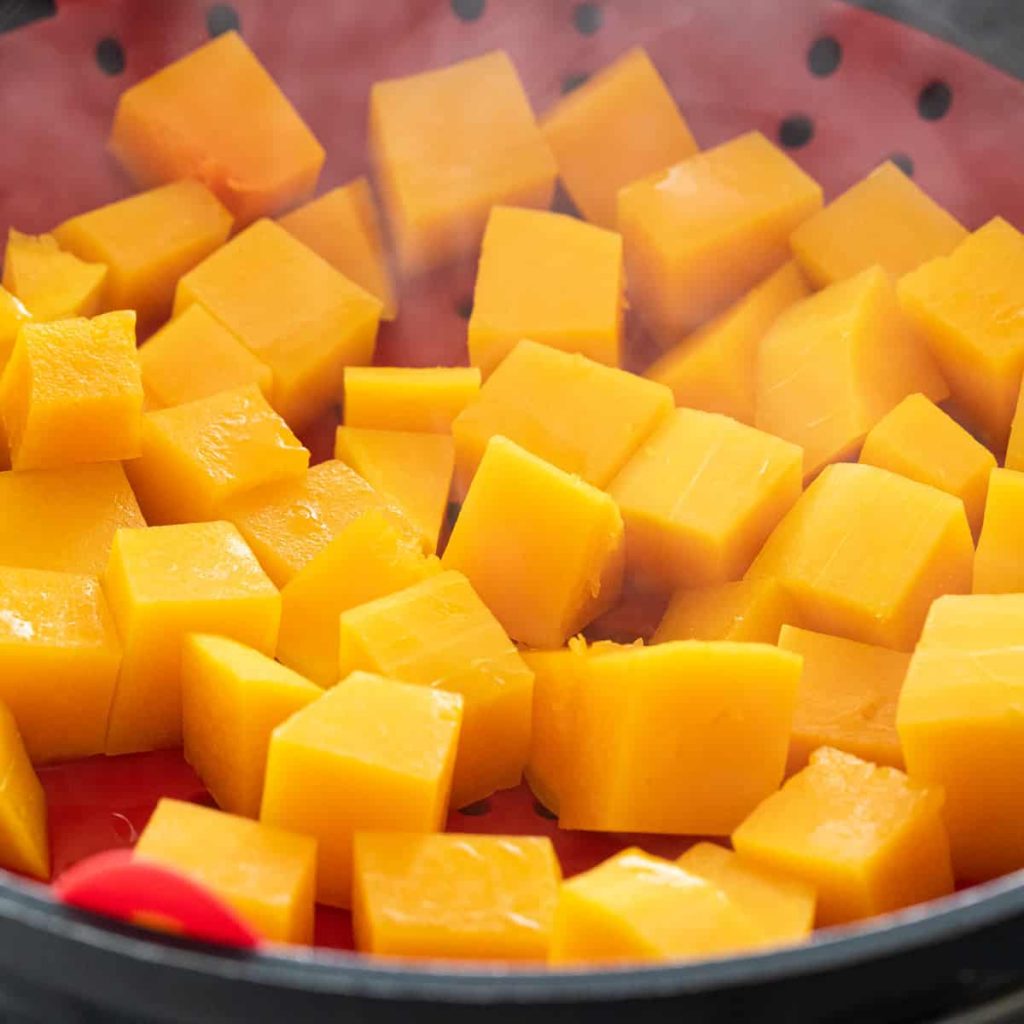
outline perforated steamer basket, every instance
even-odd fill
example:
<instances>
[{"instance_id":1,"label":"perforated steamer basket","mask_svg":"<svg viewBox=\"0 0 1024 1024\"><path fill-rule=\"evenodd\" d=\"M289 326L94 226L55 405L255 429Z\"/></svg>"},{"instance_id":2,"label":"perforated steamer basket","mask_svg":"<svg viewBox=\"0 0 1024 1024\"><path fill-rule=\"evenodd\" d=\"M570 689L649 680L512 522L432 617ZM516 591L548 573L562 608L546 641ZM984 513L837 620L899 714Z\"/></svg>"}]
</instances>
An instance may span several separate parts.
<instances>
[{"instance_id":1,"label":"perforated steamer basket","mask_svg":"<svg viewBox=\"0 0 1024 1024\"><path fill-rule=\"evenodd\" d=\"M999 213L1024 228L1024 85L1023 0L876 0L869 6L924 25L945 41L877 13L822 0L614 0L579 4L561 0L278 0L239 0L233 6L186 0L0 0L0 113L0 230L45 231L64 217L122 196L130 187L103 148L117 96L126 86L227 28L239 28L328 149L323 187L366 172L365 109L371 81L430 68L501 46L511 52L538 111L630 45L645 44L672 89L704 147L754 127L777 140L834 195L890 156L971 228ZM569 972L439 964L404 966L352 955L348 917L337 910L320 912L315 950L242 954L174 939L67 910L45 888L7 876L0 884L0 1019L11 1022L410 1020L559 1020L814 1021L1024 1020L1024 879L1013 876L865 925L822 933L809 945L765 954L665 967ZM44 768L55 874L94 852L130 846L161 795L204 801L203 787L175 751ZM429 365L463 362L474 266L446 269L403 288L400 318L382 329L378 357L388 364ZM451 815L451 830L551 835L567 874L585 869L632 840L655 853L677 854L684 840L564 833L523 788ZM306 439L317 454L326 455L335 422L327 420ZM634 366L649 354L638 335L629 349Z\"/></svg>"}]
</instances>

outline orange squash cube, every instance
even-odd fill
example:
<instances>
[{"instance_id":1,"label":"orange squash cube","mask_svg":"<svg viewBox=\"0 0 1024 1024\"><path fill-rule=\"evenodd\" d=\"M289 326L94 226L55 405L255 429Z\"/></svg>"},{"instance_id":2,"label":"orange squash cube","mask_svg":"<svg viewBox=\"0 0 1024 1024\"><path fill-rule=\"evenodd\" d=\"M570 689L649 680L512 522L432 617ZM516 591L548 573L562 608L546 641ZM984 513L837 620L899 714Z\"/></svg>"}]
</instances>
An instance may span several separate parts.
<instances>
[{"instance_id":1,"label":"orange squash cube","mask_svg":"<svg viewBox=\"0 0 1024 1024\"><path fill-rule=\"evenodd\" d=\"M32 763L75 759L103 753L106 725L121 660L120 644L106 600L96 577L34 569L0 567L0 699L13 715Z\"/></svg>"},{"instance_id":2,"label":"orange squash cube","mask_svg":"<svg viewBox=\"0 0 1024 1024\"><path fill-rule=\"evenodd\" d=\"M473 252L480 242L491 207L500 203L545 209L550 205L557 173L556 163L538 128L527 97L511 60L505 52L496 51L449 66L403 78L374 82L370 94L369 131L370 153L402 273L413 274Z\"/></svg>"},{"instance_id":3,"label":"orange squash cube","mask_svg":"<svg viewBox=\"0 0 1024 1024\"><path fill-rule=\"evenodd\" d=\"M462 696L423 686L413 686L357 671L280 725L272 734L260 818L267 824L314 837L318 844L317 901L341 907L351 906L353 838L358 831L439 832L447 815L451 777L462 716Z\"/></svg>"},{"instance_id":4,"label":"orange squash cube","mask_svg":"<svg viewBox=\"0 0 1024 1024\"><path fill-rule=\"evenodd\" d=\"M200 303L273 372L272 404L294 429L301 430L339 399L345 364L367 364L373 359L381 302L336 271L332 266L273 221L260 220L236 236L179 280L173 311L178 315L193 303Z\"/></svg>"},{"instance_id":5,"label":"orange squash cube","mask_svg":"<svg viewBox=\"0 0 1024 1024\"><path fill-rule=\"evenodd\" d=\"M945 256L965 239L967 230L892 162L887 161L796 228L790 238L793 254L815 287L821 288L855 275L872 266L879 265L892 276L899 277L933 258Z\"/></svg>"},{"instance_id":6,"label":"orange squash cube","mask_svg":"<svg viewBox=\"0 0 1024 1024\"><path fill-rule=\"evenodd\" d=\"M1019 392L1014 415L1011 426L1004 462L1005 468L1019 471L1024 470L1024 385ZM2 324L2 294L0 294L0 324ZM4 329L0 325L0 338ZM0 366L2 366L2 358L0 358Z\"/></svg>"},{"instance_id":7,"label":"orange squash cube","mask_svg":"<svg viewBox=\"0 0 1024 1024\"><path fill-rule=\"evenodd\" d=\"M669 389L618 369L605 366L581 355L525 340L518 343L485 382L478 396L460 413L451 426L456 448L456 494L464 497L490 438L498 433L567 472L576 474L599 489L607 486L615 474L674 407Z\"/></svg>"},{"instance_id":8,"label":"orange squash cube","mask_svg":"<svg viewBox=\"0 0 1024 1024\"><path fill-rule=\"evenodd\" d=\"M941 817L943 790L930 787L892 767L880 767L826 746L812 754L808 766L785 783L781 790L767 797L732 834L733 847L743 857L810 882L817 890L817 925L841 924L892 911L953 892L948 836Z\"/></svg>"},{"instance_id":9,"label":"orange squash cube","mask_svg":"<svg viewBox=\"0 0 1024 1024\"><path fill-rule=\"evenodd\" d=\"M543 837L482 835L428 835L394 833L359 833L354 840L353 924L357 950L377 955L462 960L543 961L547 960L561 873L550 839Z\"/></svg>"},{"instance_id":10,"label":"orange squash cube","mask_svg":"<svg viewBox=\"0 0 1024 1024\"><path fill-rule=\"evenodd\" d=\"M913 650L931 602L941 594L968 592L973 558L973 543L962 502L947 493L868 465L839 464L827 467L791 509L767 541L747 573L747 579L778 578L796 602L800 627L903 651Z\"/></svg>"},{"instance_id":11,"label":"orange squash cube","mask_svg":"<svg viewBox=\"0 0 1024 1024\"><path fill-rule=\"evenodd\" d=\"M974 594L1021 592L1024 588L1024 537L1021 532L1021 517L1024 512L1024 472L996 468L991 471L984 511L984 519L975 555L972 590Z\"/></svg>"},{"instance_id":12,"label":"orange squash cube","mask_svg":"<svg viewBox=\"0 0 1024 1024\"><path fill-rule=\"evenodd\" d=\"M875 763L903 768L904 762L896 727L897 703L910 660L909 654L784 625L778 637L779 647L801 655L804 665L802 681L793 721L787 771L793 773L805 767L813 751L822 745L838 749Z\"/></svg>"},{"instance_id":13,"label":"orange squash cube","mask_svg":"<svg viewBox=\"0 0 1024 1024\"><path fill-rule=\"evenodd\" d=\"M499 434L490 439L441 560L445 567L465 573L474 588L514 640L538 648L556 648L616 602L621 591L624 562L623 525L618 508L608 494L542 460Z\"/></svg>"},{"instance_id":14,"label":"orange squash cube","mask_svg":"<svg viewBox=\"0 0 1024 1024\"><path fill-rule=\"evenodd\" d=\"M109 143L110 149L139 186L146 187L193 176L207 185L243 225L265 214L271 214L313 192L325 157L323 148L242 38L233 30L223 34L123 91L119 97Z\"/></svg>"},{"instance_id":15,"label":"orange squash cube","mask_svg":"<svg viewBox=\"0 0 1024 1024\"><path fill-rule=\"evenodd\" d=\"M425 368L397 367L347 367L344 376L344 421L346 426L370 429L421 432L450 433L454 420L480 391L481 373L478 367L447 367Z\"/></svg>"},{"instance_id":16,"label":"orange squash cube","mask_svg":"<svg viewBox=\"0 0 1024 1024\"><path fill-rule=\"evenodd\" d=\"M13 349L16 337L21 325L33 319L32 315L21 301L13 294L0 285L0 373L1 375Z\"/></svg>"},{"instance_id":17,"label":"orange squash cube","mask_svg":"<svg viewBox=\"0 0 1024 1024\"><path fill-rule=\"evenodd\" d=\"M949 394L928 353L901 314L891 280L880 267L874 267L791 306L776 321L760 344L756 378L756 426L801 445L805 452L805 473L809 479L820 471L823 465L855 456L869 430L907 395L918 391L937 403Z\"/></svg>"},{"instance_id":18,"label":"orange squash cube","mask_svg":"<svg viewBox=\"0 0 1024 1024\"><path fill-rule=\"evenodd\" d=\"M61 249L52 234L35 236L25 235L11 228L8 233L2 281L3 288L20 300L35 319L45 322L79 316L92 317L101 311L108 270L104 264L85 262L74 255Z\"/></svg>"},{"instance_id":19,"label":"orange squash cube","mask_svg":"<svg viewBox=\"0 0 1024 1024\"><path fill-rule=\"evenodd\" d=\"M271 656L275 650L280 612L279 594L236 529L225 521L136 529L119 529L115 535L109 563L102 582L122 642L123 656L107 730L106 753L114 754L177 746L182 743L181 708L181 652L183 636L196 631L232 637Z\"/></svg>"},{"instance_id":20,"label":"orange squash cube","mask_svg":"<svg viewBox=\"0 0 1024 1024\"><path fill-rule=\"evenodd\" d=\"M50 847L48 833L46 796L30 762L13 716L7 708L0 704L0 756L5 767L4 785L0 793L0 867L46 881L50 876Z\"/></svg>"},{"instance_id":21,"label":"orange squash cube","mask_svg":"<svg viewBox=\"0 0 1024 1024\"><path fill-rule=\"evenodd\" d=\"M533 675L494 616L460 572L443 572L392 594L344 611L341 616L339 662L341 678L356 670L372 671L411 683L437 688L461 695L465 712L452 786L452 805L459 808L487 797L496 790L518 785L529 752Z\"/></svg>"},{"instance_id":22,"label":"orange squash cube","mask_svg":"<svg viewBox=\"0 0 1024 1024\"><path fill-rule=\"evenodd\" d=\"M254 819L259 814L270 738L273 730L290 716L323 695L320 687L260 652L227 637L191 633L184 638L181 665L182 725L185 757L222 810Z\"/></svg>"},{"instance_id":23,"label":"orange squash cube","mask_svg":"<svg viewBox=\"0 0 1024 1024\"><path fill-rule=\"evenodd\" d=\"M794 262L789 261L722 313L672 347L647 369L644 376L669 386L678 405L724 414L749 425L755 424L757 358L761 340L780 315L792 305L810 294L806 281Z\"/></svg>"},{"instance_id":24,"label":"orange squash cube","mask_svg":"<svg viewBox=\"0 0 1024 1024\"><path fill-rule=\"evenodd\" d=\"M645 50L638 46L626 52L557 102L541 121L541 130L557 161L559 174L573 202L587 220L614 231L617 219L616 196L622 187L695 154L698 147L669 90Z\"/></svg>"},{"instance_id":25,"label":"orange squash cube","mask_svg":"<svg viewBox=\"0 0 1024 1024\"><path fill-rule=\"evenodd\" d=\"M576 690L573 757L558 794L561 827L569 829L724 836L781 783L801 671L800 657L766 644L686 641L631 648L587 660L585 683Z\"/></svg>"},{"instance_id":26,"label":"orange squash cube","mask_svg":"<svg viewBox=\"0 0 1024 1024\"><path fill-rule=\"evenodd\" d=\"M569 352L579 352L601 363L616 367L620 363L623 317L622 237L564 214L497 205L491 212L483 239L468 330L469 360L486 378L523 337Z\"/></svg>"},{"instance_id":27,"label":"orange squash cube","mask_svg":"<svg viewBox=\"0 0 1024 1024\"><path fill-rule=\"evenodd\" d=\"M197 181L182 180L144 192L69 219L52 232L61 248L87 262L107 265L104 300L107 309L135 309L141 325L150 326L168 317L178 279L226 241L232 226L232 216L209 190Z\"/></svg>"},{"instance_id":28,"label":"orange squash cube","mask_svg":"<svg viewBox=\"0 0 1024 1024\"><path fill-rule=\"evenodd\" d=\"M1024 304L1024 235L1004 220L997 217L965 239L950 255L932 260L902 278L898 287L899 300L924 338L949 387L958 408L996 452L1005 448L1024 370L1024 334L1015 326Z\"/></svg>"},{"instance_id":29,"label":"orange squash cube","mask_svg":"<svg viewBox=\"0 0 1024 1024\"><path fill-rule=\"evenodd\" d=\"M962 499L973 534L976 538L981 528L990 473L996 466L996 460L990 451L972 437L965 429L922 394L916 393L907 397L881 419L867 434L860 455L860 462L880 467L948 492Z\"/></svg>"},{"instance_id":30,"label":"orange squash cube","mask_svg":"<svg viewBox=\"0 0 1024 1024\"><path fill-rule=\"evenodd\" d=\"M140 454L143 392L135 344L135 313L127 311L104 314L91 320L78 318L48 323L27 323L21 328L10 360L0 382L0 409L11 452L11 464L15 470L64 467L77 464L131 459Z\"/></svg>"},{"instance_id":31,"label":"orange squash cube","mask_svg":"<svg viewBox=\"0 0 1024 1024\"><path fill-rule=\"evenodd\" d=\"M135 857L168 866L204 886L234 909L263 938L276 942L307 944L312 942L317 843L313 840L196 804L165 798L161 800L135 845Z\"/></svg>"},{"instance_id":32,"label":"orange squash cube","mask_svg":"<svg viewBox=\"0 0 1024 1024\"><path fill-rule=\"evenodd\" d=\"M393 320L397 312L397 295L383 240L377 209L369 181L363 176L334 189L279 218L279 223L300 241L322 257L346 277L382 302L381 320Z\"/></svg>"},{"instance_id":33,"label":"orange squash cube","mask_svg":"<svg viewBox=\"0 0 1024 1024\"><path fill-rule=\"evenodd\" d=\"M653 589L671 590L681 586L698 587L740 579L770 533L801 494L803 461L800 447L721 415L681 407L659 426L611 482L607 492L616 500L625 522L627 569L632 578Z\"/></svg>"},{"instance_id":34,"label":"orange squash cube","mask_svg":"<svg viewBox=\"0 0 1024 1024\"><path fill-rule=\"evenodd\" d=\"M752 132L690 157L627 186L618 193L618 229L622 232L630 302L665 348L726 307L789 259L788 238L794 228L822 206L822 189L780 150L759 133Z\"/></svg>"}]
</instances>

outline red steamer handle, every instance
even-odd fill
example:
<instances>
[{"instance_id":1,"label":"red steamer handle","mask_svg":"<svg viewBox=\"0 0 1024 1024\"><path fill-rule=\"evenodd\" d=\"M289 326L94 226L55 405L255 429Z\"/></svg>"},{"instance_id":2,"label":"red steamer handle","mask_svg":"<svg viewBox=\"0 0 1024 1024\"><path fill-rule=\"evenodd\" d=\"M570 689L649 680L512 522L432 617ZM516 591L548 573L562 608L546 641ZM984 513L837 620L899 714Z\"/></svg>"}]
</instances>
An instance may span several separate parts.
<instances>
[{"instance_id":1,"label":"red steamer handle","mask_svg":"<svg viewBox=\"0 0 1024 1024\"><path fill-rule=\"evenodd\" d=\"M136 924L139 915L157 915L174 923L186 937L242 949L253 949L261 943L259 936L236 912L202 886L179 873L158 864L135 858L130 850L115 850L101 853L85 859L66 871L53 883L52 890L56 898L70 906Z\"/></svg>"}]
</instances>

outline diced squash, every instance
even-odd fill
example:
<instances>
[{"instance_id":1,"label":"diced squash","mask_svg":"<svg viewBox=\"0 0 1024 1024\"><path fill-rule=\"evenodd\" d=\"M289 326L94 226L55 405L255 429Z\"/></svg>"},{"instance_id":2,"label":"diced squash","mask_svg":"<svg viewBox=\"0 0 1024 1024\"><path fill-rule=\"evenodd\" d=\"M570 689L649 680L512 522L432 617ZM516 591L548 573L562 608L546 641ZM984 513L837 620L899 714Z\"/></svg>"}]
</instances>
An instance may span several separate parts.
<instances>
[{"instance_id":1,"label":"diced squash","mask_svg":"<svg viewBox=\"0 0 1024 1024\"><path fill-rule=\"evenodd\" d=\"M13 716L7 708L0 704L0 769L4 783L0 796L0 867L46 881L50 876L50 850L48 832L46 796L30 762Z\"/></svg>"},{"instance_id":2,"label":"diced squash","mask_svg":"<svg viewBox=\"0 0 1024 1024\"><path fill-rule=\"evenodd\" d=\"M465 573L475 589L513 639L536 648L556 648L617 601L621 589L624 559L622 518L612 498L591 485L551 465L498 434L489 441L441 560L445 567Z\"/></svg>"},{"instance_id":3,"label":"diced squash","mask_svg":"<svg viewBox=\"0 0 1024 1024\"><path fill-rule=\"evenodd\" d=\"M672 394L663 386L618 369L605 366L583 356L525 340L519 342L486 381L477 397L460 413L451 426L456 446L456 493L463 498L491 437L500 434L567 472L576 474L599 489L608 486L615 474L673 408Z\"/></svg>"},{"instance_id":4,"label":"diced squash","mask_svg":"<svg viewBox=\"0 0 1024 1024\"><path fill-rule=\"evenodd\" d=\"M791 237L792 252L814 286L821 288L854 275L876 264L897 278L931 259L947 255L967 236L966 229L892 162L887 161L796 228Z\"/></svg>"},{"instance_id":5,"label":"diced squash","mask_svg":"<svg viewBox=\"0 0 1024 1024\"><path fill-rule=\"evenodd\" d=\"M146 187L187 177L197 178L206 184L242 224L278 210L313 192L325 157L325 151L238 33L230 30L120 93L109 144L111 150L140 187Z\"/></svg>"},{"instance_id":6,"label":"diced squash","mask_svg":"<svg viewBox=\"0 0 1024 1024\"><path fill-rule=\"evenodd\" d=\"M451 367L422 368L400 367L347 367L344 376L344 420L346 426L384 430L447 433L451 431L453 421L480 391L481 375L478 367Z\"/></svg>"},{"instance_id":7,"label":"diced squash","mask_svg":"<svg viewBox=\"0 0 1024 1024\"><path fill-rule=\"evenodd\" d=\"M806 281L794 262L790 261L754 287L725 311L677 343L646 370L646 376L671 388L677 404L729 416L749 425L755 423L756 385L756 366L761 339L784 311L811 293Z\"/></svg>"},{"instance_id":8,"label":"diced squash","mask_svg":"<svg viewBox=\"0 0 1024 1024\"><path fill-rule=\"evenodd\" d=\"M254 383L165 409L148 412L143 419L141 457L126 464L126 471L148 522L154 525L221 519L231 499L261 486L299 479L306 473L310 455Z\"/></svg>"},{"instance_id":9,"label":"diced squash","mask_svg":"<svg viewBox=\"0 0 1024 1024\"><path fill-rule=\"evenodd\" d=\"M360 177L343 186L334 189L281 217L278 222L298 239L326 260L346 277L382 302L381 320L393 320L397 311L397 296L384 244L376 205L368 178Z\"/></svg>"},{"instance_id":10,"label":"diced squash","mask_svg":"<svg viewBox=\"0 0 1024 1024\"><path fill-rule=\"evenodd\" d=\"M35 236L25 235L11 228L8 233L2 281L3 288L20 300L35 319L43 322L79 316L92 317L101 311L108 270L104 264L86 262L61 249L52 234Z\"/></svg>"},{"instance_id":11,"label":"diced squash","mask_svg":"<svg viewBox=\"0 0 1024 1024\"><path fill-rule=\"evenodd\" d=\"M68 219L52 232L61 248L88 262L107 265L104 298L106 309L135 309L141 325L152 326L168 317L178 279L226 241L233 223L231 214L206 187L196 181L182 180L150 190Z\"/></svg>"},{"instance_id":12,"label":"diced squash","mask_svg":"<svg viewBox=\"0 0 1024 1024\"><path fill-rule=\"evenodd\" d=\"M181 745L181 650L183 637L190 632L205 632L231 637L272 655L275 650L280 612L280 596L237 530L225 521L136 529L117 530L103 584L122 643L123 658L107 730L106 753L115 754Z\"/></svg>"},{"instance_id":13,"label":"diced squash","mask_svg":"<svg viewBox=\"0 0 1024 1024\"><path fill-rule=\"evenodd\" d=\"M941 789L928 786L894 768L877 766L826 746L811 755L810 764L759 805L732 835L733 846L741 856L808 881L817 888L817 925L843 924L918 903L953 892L948 837L941 816L943 797Z\"/></svg>"},{"instance_id":14,"label":"diced squash","mask_svg":"<svg viewBox=\"0 0 1024 1024\"><path fill-rule=\"evenodd\" d=\"M1004 462L1005 468L1020 471L1024 470L1024 382L1022 382L1010 431ZM2 321L2 292L0 292L0 324ZM2 336L3 329L0 325L0 339ZM2 358L0 358L0 366L2 366ZM2 341L0 341L0 348L2 348Z\"/></svg>"},{"instance_id":15,"label":"diced squash","mask_svg":"<svg viewBox=\"0 0 1024 1024\"><path fill-rule=\"evenodd\" d=\"M1019 643L1024 625L1024 595L1002 594L998 595L948 595L937 599L930 608L917 648L968 651L1013 646Z\"/></svg>"},{"instance_id":16,"label":"diced squash","mask_svg":"<svg viewBox=\"0 0 1024 1024\"><path fill-rule=\"evenodd\" d=\"M540 132L515 68L505 52L496 51L449 66L402 78L375 82L370 90L369 147L400 268L405 275L415 273L471 253L480 243L491 206L502 203L544 209L550 205L557 171L555 161Z\"/></svg>"},{"instance_id":17,"label":"diced squash","mask_svg":"<svg viewBox=\"0 0 1024 1024\"><path fill-rule=\"evenodd\" d=\"M162 864L201 884L229 905L262 937L275 942L308 944L312 942L316 863L316 841L213 809L164 797L157 806L135 847L135 857Z\"/></svg>"},{"instance_id":18,"label":"diced squash","mask_svg":"<svg viewBox=\"0 0 1024 1024\"><path fill-rule=\"evenodd\" d=\"M561 872L551 841L545 837L483 835L427 835L391 832L357 834L354 844L353 924L357 949L378 955L459 960L545 961L548 955Z\"/></svg>"},{"instance_id":19,"label":"diced squash","mask_svg":"<svg viewBox=\"0 0 1024 1024\"><path fill-rule=\"evenodd\" d=\"M873 466L842 464L827 467L796 503L769 538L747 573L747 579L778 578L796 601L800 627L898 650L911 650L918 639L930 603L941 594L968 592L973 558L973 544L962 502L946 493Z\"/></svg>"},{"instance_id":20,"label":"diced squash","mask_svg":"<svg viewBox=\"0 0 1024 1024\"><path fill-rule=\"evenodd\" d=\"M564 214L496 205L490 214L483 240L468 328L469 360L487 377L523 337L569 352L579 352L609 366L619 365L623 322L623 295L622 238L616 233L590 225Z\"/></svg>"},{"instance_id":21,"label":"diced squash","mask_svg":"<svg viewBox=\"0 0 1024 1024\"><path fill-rule=\"evenodd\" d=\"M270 735L278 725L323 694L321 688L263 653L225 637L191 633L184 638L181 667L183 753L221 809L230 813L255 818L259 815Z\"/></svg>"},{"instance_id":22,"label":"diced squash","mask_svg":"<svg viewBox=\"0 0 1024 1024\"><path fill-rule=\"evenodd\" d=\"M0 373L1 375L13 349L16 337L21 325L33 319L32 315L21 301L13 294L0 285Z\"/></svg>"},{"instance_id":23,"label":"diced squash","mask_svg":"<svg viewBox=\"0 0 1024 1024\"><path fill-rule=\"evenodd\" d=\"M541 130L557 161L559 175L575 205L587 220L606 228L615 229L617 218L616 199L619 188L682 160L698 150L688 126L667 87L645 50L637 45L609 64L556 103L542 119Z\"/></svg>"},{"instance_id":24,"label":"diced squash","mask_svg":"<svg viewBox=\"0 0 1024 1024\"><path fill-rule=\"evenodd\" d=\"M875 763L903 768L904 762L896 727L897 704L910 659L909 654L784 625L778 637L778 645L803 657L803 675L792 726L787 771L793 773L805 767L813 751L822 746L838 749Z\"/></svg>"},{"instance_id":25,"label":"diced squash","mask_svg":"<svg viewBox=\"0 0 1024 1024\"><path fill-rule=\"evenodd\" d=\"M278 727L272 734L260 817L264 823L315 837L318 846L317 901L341 907L351 906L353 837L358 831L439 832L447 813L451 778L462 715L462 697L429 687L413 686L357 671Z\"/></svg>"},{"instance_id":26,"label":"diced squash","mask_svg":"<svg viewBox=\"0 0 1024 1024\"><path fill-rule=\"evenodd\" d=\"M370 671L408 682L459 694L464 702L464 718L452 786L452 806L461 807L485 798L496 790L518 785L529 753L533 675L499 624L461 573L445 571L394 593L341 613L339 664L341 678L356 670Z\"/></svg>"},{"instance_id":27,"label":"diced squash","mask_svg":"<svg viewBox=\"0 0 1024 1024\"><path fill-rule=\"evenodd\" d=\"M972 234L949 255L932 260L904 277L898 284L899 300L925 339L958 407L996 452L1005 448L1024 369L1024 335L1019 326L1024 309L1024 235L1004 220L997 217Z\"/></svg>"},{"instance_id":28,"label":"diced squash","mask_svg":"<svg viewBox=\"0 0 1024 1024\"><path fill-rule=\"evenodd\" d=\"M585 684L576 690L573 758L558 793L561 826L568 829L708 835L727 835L763 799L777 789L782 779L801 670L800 657L765 644L685 641L632 648L587 660Z\"/></svg>"},{"instance_id":29,"label":"diced squash","mask_svg":"<svg viewBox=\"0 0 1024 1024\"><path fill-rule=\"evenodd\" d=\"M996 467L995 457L955 421L921 393L909 396L882 418L868 433L861 451L859 462L881 467L962 498L973 535L977 537L981 527L990 472Z\"/></svg>"},{"instance_id":30,"label":"diced squash","mask_svg":"<svg viewBox=\"0 0 1024 1024\"><path fill-rule=\"evenodd\" d=\"M193 303L200 303L273 372L272 404L294 429L301 430L339 399L345 364L368 364L373 358L381 303L344 276L278 224L263 219L245 229L179 280L173 311L178 315Z\"/></svg>"},{"instance_id":31,"label":"diced squash","mask_svg":"<svg viewBox=\"0 0 1024 1024\"><path fill-rule=\"evenodd\" d=\"M662 423L619 472L608 488L625 520L627 570L632 578L654 589L671 590L682 586L699 587L740 579L772 530L801 495L803 454L796 445L721 415L681 407Z\"/></svg>"},{"instance_id":32,"label":"diced squash","mask_svg":"<svg viewBox=\"0 0 1024 1024\"><path fill-rule=\"evenodd\" d=\"M991 472L984 512L984 519L975 554L972 589L975 594L1020 592L1024 591L1024 537L1021 527L1024 510L1024 472L995 468Z\"/></svg>"},{"instance_id":33,"label":"diced squash","mask_svg":"<svg viewBox=\"0 0 1024 1024\"><path fill-rule=\"evenodd\" d=\"M777 320L760 344L757 372L755 424L760 428L801 445L805 452L805 475L812 478L826 464L855 456L869 430L907 395L918 391L934 401L941 401L949 394L929 355L901 314L891 281L880 267L874 267L791 306Z\"/></svg>"},{"instance_id":34,"label":"diced squash","mask_svg":"<svg viewBox=\"0 0 1024 1024\"><path fill-rule=\"evenodd\" d=\"M722 310L785 262L789 255L788 238L794 228L822 206L822 189L780 150L759 133L752 132L688 158L623 188L618 195L618 229L622 232L630 302L665 348Z\"/></svg>"},{"instance_id":35,"label":"diced squash","mask_svg":"<svg viewBox=\"0 0 1024 1024\"><path fill-rule=\"evenodd\" d=\"M98 580L91 576L32 569L0 567L0 699L13 715L32 763L84 758L104 752L106 724L121 661L120 645L113 621Z\"/></svg>"}]
</instances>

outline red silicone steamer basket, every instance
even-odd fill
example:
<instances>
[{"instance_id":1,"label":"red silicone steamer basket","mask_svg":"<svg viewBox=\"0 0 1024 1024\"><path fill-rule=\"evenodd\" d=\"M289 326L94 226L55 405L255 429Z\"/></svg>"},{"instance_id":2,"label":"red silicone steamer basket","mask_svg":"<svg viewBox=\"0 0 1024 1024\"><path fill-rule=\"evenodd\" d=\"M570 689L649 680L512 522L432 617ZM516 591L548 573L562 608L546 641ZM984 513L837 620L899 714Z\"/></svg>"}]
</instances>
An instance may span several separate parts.
<instances>
[{"instance_id":1,"label":"red silicone steamer basket","mask_svg":"<svg viewBox=\"0 0 1024 1024\"><path fill-rule=\"evenodd\" d=\"M239 29L327 148L322 189L366 173L365 108L371 82L433 67L500 47L511 53L537 110L630 46L644 44L669 84L702 147L754 128L779 141L833 196L890 156L971 229L998 213L1024 229L1024 193L1013 171L1024 166L1024 86L1016 79L949 43L846 3L811 0L607 0L595 4L560 0L377 0L372 4L311 0L290 5L253 0L213 5L195 0L18 0L0 8L0 23L27 22L0 37L0 227L43 232L65 217L123 196L131 188L104 145L120 90L228 27ZM394 968L336 952L352 947L347 914L325 910L318 916L317 952L231 954L77 916L17 880L0 888L0 991L26 990L25 1005L44 1020L77 1020L86 1004L122 1014L117 1019L317 1019L348 1010L367 1020L409 1020L429 1003L443 1003L448 1018L490 1010L510 1017L527 1004L540 1015L603 1019L626 1011L643 1020L674 1008L700 1020L767 1019L766 1007L795 1019L913 1019L989 995L989 987L1024 983L1024 972L1008 952L1024 927L1024 887L1011 877L958 895L950 900L820 939L806 948L718 963L590 975L461 967ZM176 751L59 765L41 771L49 802L55 876L93 853L130 848L161 795L205 802L204 789ZM465 323L475 267L466 264L438 271L403 288L401 317L381 329L379 359L404 366L465 363ZM549 835L568 875L586 868L631 842L671 857L687 840L568 833L521 787L450 815L452 830ZM325 421L307 439L322 458L330 445L333 422ZM1002 5L1007 31L1019 31L1024 12L1010 0ZM633 337L633 366L647 356L642 337Z\"/></svg>"}]
</instances>

